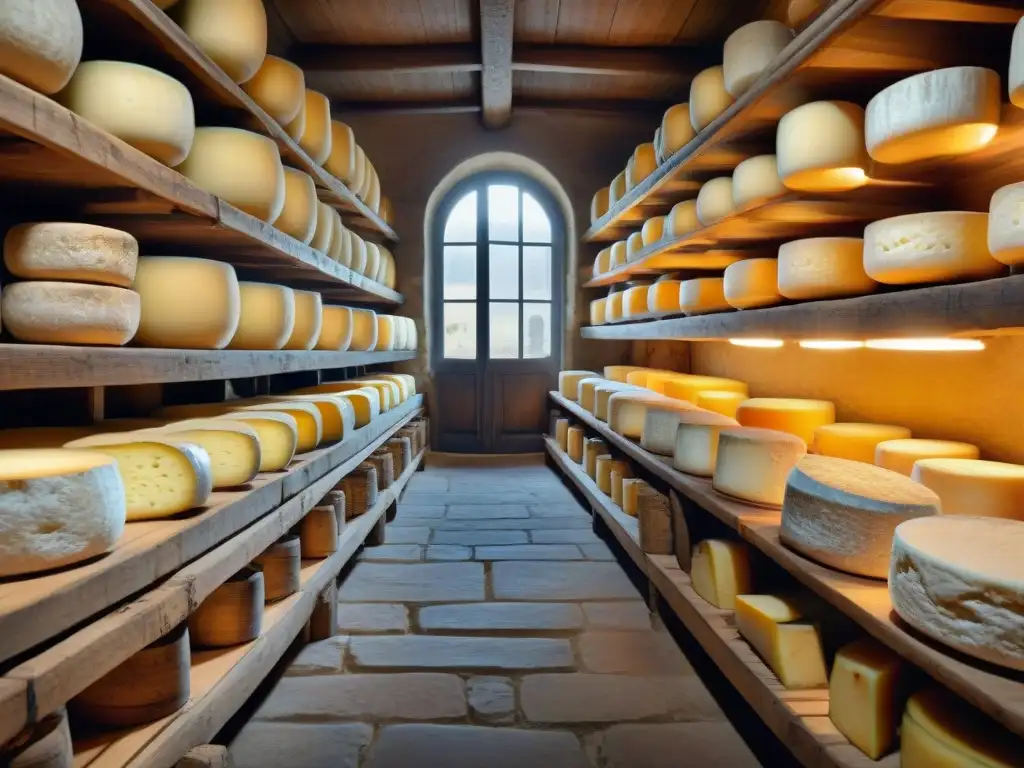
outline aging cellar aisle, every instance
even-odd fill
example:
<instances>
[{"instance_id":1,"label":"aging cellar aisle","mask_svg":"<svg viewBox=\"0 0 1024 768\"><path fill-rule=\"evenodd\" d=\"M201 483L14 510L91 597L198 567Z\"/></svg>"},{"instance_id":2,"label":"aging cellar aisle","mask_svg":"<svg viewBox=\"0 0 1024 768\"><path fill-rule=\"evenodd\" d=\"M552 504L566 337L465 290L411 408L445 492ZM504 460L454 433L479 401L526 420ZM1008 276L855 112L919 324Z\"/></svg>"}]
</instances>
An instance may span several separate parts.
<instances>
[{"instance_id":1,"label":"aging cellar aisle","mask_svg":"<svg viewBox=\"0 0 1024 768\"><path fill-rule=\"evenodd\" d=\"M382 546L367 548L340 586L339 636L303 647L230 745L237 768L351 766L382 768L510 768L550 766L561 768L656 768L687 763L705 768L754 768L758 763L666 630L652 615L608 547L593 533L591 517L540 459L529 465L430 468L412 479Z\"/></svg>"}]
</instances>

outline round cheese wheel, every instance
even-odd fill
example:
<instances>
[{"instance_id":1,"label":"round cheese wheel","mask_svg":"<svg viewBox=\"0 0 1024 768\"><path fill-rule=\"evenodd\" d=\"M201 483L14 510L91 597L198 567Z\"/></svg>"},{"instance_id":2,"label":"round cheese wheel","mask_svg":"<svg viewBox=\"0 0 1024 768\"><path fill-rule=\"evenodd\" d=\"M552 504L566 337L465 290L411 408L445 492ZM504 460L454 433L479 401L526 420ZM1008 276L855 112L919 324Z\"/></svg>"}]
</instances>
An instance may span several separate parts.
<instances>
[{"instance_id":1,"label":"round cheese wheel","mask_svg":"<svg viewBox=\"0 0 1024 768\"><path fill-rule=\"evenodd\" d=\"M331 207L325 203L319 202L317 205L317 210L316 223L314 233L309 243L312 248L326 255L329 251L331 241L334 235L333 229L334 225L334 219Z\"/></svg>"},{"instance_id":2,"label":"round cheese wheel","mask_svg":"<svg viewBox=\"0 0 1024 768\"><path fill-rule=\"evenodd\" d=\"M313 178L302 171L285 167L284 172L285 185L284 204L280 214L274 223L275 227L305 244L309 244L313 238L316 230L319 203Z\"/></svg>"},{"instance_id":3,"label":"round cheese wheel","mask_svg":"<svg viewBox=\"0 0 1024 768\"><path fill-rule=\"evenodd\" d=\"M642 247L646 247L661 240L665 233L666 216L655 216L645 220L641 232Z\"/></svg>"},{"instance_id":4,"label":"round cheese wheel","mask_svg":"<svg viewBox=\"0 0 1024 768\"><path fill-rule=\"evenodd\" d=\"M343 223L340 214L337 210L332 208L330 214L334 220L332 227L332 237L329 248L327 252L328 257L339 263L345 262L345 266L349 266L351 262L350 240L347 229Z\"/></svg>"},{"instance_id":5,"label":"round cheese wheel","mask_svg":"<svg viewBox=\"0 0 1024 768\"><path fill-rule=\"evenodd\" d=\"M704 477L713 477L716 462L719 437L721 430L737 427L738 423L732 418L716 413L703 411L698 408L679 415L673 454L673 467L686 473Z\"/></svg>"},{"instance_id":6,"label":"round cheese wheel","mask_svg":"<svg viewBox=\"0 0 1024 768\"><path fill-rule=\"evenodd\" d=\"M916 461L911 474L911 478L934 490L941 500L941 512L945 515L976 515L1020 519L1024 519L1024 466L1000 462L953 458L927 458Z\"/></svg>"},{"instance_id":7,"label":"round cheese wheel","mask_svg":"<svg viewBox=\"0 0 1024 768\"><path fill-rule=\"evenodd\" d=\"M638 185L656 170L658 164L653 143L645 143L636 147L632 157L632 164L627 173L627 186L632 188Z\"/></svg>"},{"instance_id":8,"label":"round cheese wheel","mask_svg":"<svg viewBox=\"0 0 1024 768\"><path fill-rule=\"evenodd\" d=\"M669 157L677 152L692 140L696 134L690 115L690 103L683 103L672 106L665 112L661 122L660 133L662 152L665 158Z\"/></svg>"},{"instance_id":9,"label":"round cheese wheel","mask_svg":"<svg viewBox=\"0 0 1024 768\"><path fill-rule=\"evenodd\" d=\"M703 226L707 227L733 214L735 210L732 187L733 187L732 177L720 177L709 180L701 186L696 202L696 211L697 217Z\"/></svg>"},{"instance_id":10,"label":"round cheese wheel","mask_svg":"<svg viewBox=\"0 0 1024 768\"><path fill-rule=\"evenodd\" d=\"M184 257L153 256L140 258L134 288L141 296L141 319L136 340L141 346L187 349L222 349L228 344L238 327L241 311L241 300L239 284L233 267L222 262Z\"/></svg>"},{"instance_id":11,"label":"round cheese wheel","mask_svg":"<svg viewBox=\"0 0 1024 768\"><path fill-rule=\"evenodd\" d=\"M309 91L307 88L303 95L302 103L296 117L284 126L286 132L292 140L298 143L305 131L306 125L306 107Z\"/></svg>"},{"instance_id":12,"label":"round cheese wheel","mask_svg":"<svg viewBox=\"0 0 1024 768\"><path fill-rule=\"evenodd\" d=\"M365 202L372 211L377 212L380 206L381 190L379 177L375 169L370 163L369 167L370 185Z\"/></svg>"},{"instance_id":13,"label":"round cheese wheel","mask_svg":"<svg viewBox=\"0 0 1024 768\"><path fill-rule=\"evenodd\" d=\"M715 389L698 392L696 399L696 405L701 409L717 413L735 419L739 405L749 397L747 392L724 391Z\"/></svg>"},{"instance_id":14,"label":"round cheese wheel","mask_svg":"<svg viewBox=\"0 0 1024 768\"><path fill-rule=\"evenodd\" d=\"M865 113L863 108L850 102L832 101L820 101L802 105L785 114L779 122L776 134L776 152L778 172L782 182L789 189L808 192L840 192L862 187L869 181L866 171L869 161L864 145Z\"/></svg>"},{"instance_id":15,"label":"round cheese wheel","mask_svg":"<svg viewBox=\"0 0 1024 768\"><path fill-rule=\"evenodd\" d=\"M609 202L611 208L626 194L626 174L624 169L613 180L610 186Z\"/></svg>"},{"instance_id":16,"label":"round cheese wheel","mask_svg":"<svg viewBox=\"0 0 1024 768\"><path fill-rule=\"evenodd\" d=\"M623 266L628 262L628 245L626 240L622 241L618 241L611 246L610 268L613 270L618 267Z\"/></svg>"},{"instance_id":17,"label":"round cheese wheel","mask_svg":"<svg viewBox=\"0 0 1024 768\"><path fill-rule=\"evenodd\" d=\"M295 320L295 302L293 290L284 286L243 281L239 283L241 302L240 319L237 330L228 345L228 349L271 350L281 349L291 337Z\"/></svg>"},{"instance_id":18,"label":"round cheese wheel","mask_svg":"<svg viewBox=\"0 0 1024 768\"><path fill-rule=\"evenodd\" d=\"M353 309L346 307L325 305L322 309L322 329L315 346L316 349L330 351L344 351L348 350L353 339Z\"/></svg>"},{"instance_id":19,"label":"round cheese wheel","mask_svg":"<svg viewBox=\"0 0 1024 768\"><path fill-rule=\"evenodd\" d=\"M874 464L878 444L888 441L905 440L911 438L911 430L902 426L864 423L834 423L820 426L815 430L812 451L817 454Z\"/></svg>"},{"instance_id":20,"label":"round cheese wheel","mask_svg":"<svg viewBox=\"0 0 1024 768\"><path fill-rule=\"evenodd\" d=\"M157 70L131 63L118 61L91 61L80 64L68 85L55 97L66 107L112 135L168 166L177 166L184 161L192 149L196 130L193 100L188 90L182 83Z\"/></svg>"},{"instance_id":21,"label":"round cheese wheel","mask_svg":"<svg viewBox=\"0 0 1024 768\"><path fill-rule=\"evenodd\" d=\"M361 146L357 145L355 147L356 158L355 163L355 174L353 179L349 186L352 191L361 188L365 183L368 170L368 161L365 152ZM383 211L380 217L385 218ZM382 200L382 208L386 201ZM390 207L389 201L387 206Z\"/></svg>"},{"instance_id":22,"label":"round cheese wheel","mask_svg":"<svg viewBox=\"0 0 1024 768\"><path fill-rule=\"evenodd\" d=\"M325 164L326 170L347 185L352 185L357 176L357 147L352 129L347 125L334 119L331 123L331 149Z\"/></svg>"},{"instance_id":23,"label":"round cheese wheel","mask_svg":"<svg viewBox=\"0 0 1024 768\"><path fill-rule=\"evenodd\" d=\"M874 291L878 285L864 270L864 241L859 238L834 237L830 238L811 238L789 242L780 246L778 253L778 291L785 298L797 300L809 300L864 295Z\"/></svg>"},{"instance_id":24,"label":"round cheese wheel","mask_svg":"<svg viewBox=\"0 0 1024 768\"><path fill-rule=\"evenodd\" d=\"M776 155L759 155L743 161L736 166L733 172L732 183L733 207L738 210L760 205L767 201L785 195L787 190L780 179Z\"/></svg>"},{"instance_id":25,"label":"round cheese wheel","mask_svg":"<svg viewBox=\"0 0 1024 768\"><path fill-rule=\"evenodd\" d=\"M294 289L295 316L293 330L283 348L291 350L309 350L315 347L322 330L323 314L322 298L319 293Z\"/></svg>"},{"instance_id":26,"label":"round cheese wheel","mask_svg":"<svg viewBox=\"0 0 1024 768\"><path fill-rule=\"evenodd\" d=\"M607 213L609 205L610 195L610 187L603 187L593 196L591 204L591 224L593 224L599 219Z\"/></svg>"},{"instance_id":27,"label":"round cheese wheel","mask_svg":"<svg viewBox=\"0 0 1024 768\"><path fill-rule=\"evenodd\" d=\"M367 247L365 240L354 232L350 230L346 230L348 238L348 243L351 259L349 266L354 272L361 275L365 274L368 256Z\"/></svg>"},{"instance_id":28,"label":"round cheese wheel","mask_svg":"<svg viewBox=\"0 0 1024 768\"><path fill-rule=\"evenodd\" d=\"M831 401L788 398L750 398L740 405L737 411L737 419L743 426L763 428L785 432L797 436L808 445L813 443L815 430L821 426L835 422L835 407Z\"/></svg>"},{"instance_id":29,"label":"round cheese wheel","mask_svg":"<svg viewBox=\"0 0 1024 768\"><path fill-rule=\"evenodd\" d=\"M40 222L18 225L10 229L4 239L3 248L4 263L13 276L26 279L70 281L104 284L130 288L135 276L139 252L138 241L128 233L115 229L87 224L60 222Z\"/></svg>"},{"instance_id":30,"label":"round cheese wheel","mask_svg":"<svg viewBox=\"0 0 1024 768\"><path fill-rule=\"evenodd\" d=\"M674 205L667 217L667 228L669 236L676 238L681 238L701 228L702 224L698 216L696 200L685 200Z\"/></svg>"},{"instance_id":31,"label":"round cheese wheel","mask_svg":"<svg viewBox=\"0 0 1024 768\"><path fill-rule=\"evenodd\" d=\"M699 132L727 109L733 103L734 97L726 90L723 68L719 66L703 70L691 81L689 101L689 112L692 125L695 131Z\"/></svg>"},{"instance_id":32,"label":"round cheese wheel","mask_svg":"<svg viewBox=\"0 0 1024 768\"><path fill-rule=\"evenodd\" d=\"M977 459L980 454L978 447L967 443L953 441L912 438L886 440L877 444L874 457L874 464L910 476L917 461L928 458L944 458Z\"/></svg>"},{"instance_id":33,"label":"round cheese wheel","mask_svg":"<svg viewBox=\"0 0 1024 768\"><path fill-rule=\"evenodd\" d=\"M724 272L724 296L729 305L737 309L745 309L769 306L780 303L782 299L778 289L778 260L771 258L753 258L735 262L727 267Z\"/></svg>"},{"instance_id":34,"label":"round cheese wheel","mask_svg":"<svg viewBox=\"0 0 1024 768\"><path fill-rule=\"evenodd\" d=\"M352 332L350 349L354 351L373 351L377 348L378 336L377 314L372 310L357 309L352 308Z\"/></svg>"},{"instance_id":35,"label":"round cheese wheel","mask_svg":"<svg viewBox=\"0 0 1024 768\"><path fill-rule=\"evenodd\" d=\"M301 68L287 60L268 54L256 74L243 85L243 90L263 109L281 125L287 125L299 115L305 94L305 77Z\"/></svg>"},{"instance_id":36,"label":"round cheese wheel","mask_svg":"<svg viewBox=\"0 0 1024 768\"><path fill-rule=\"evenodd\" d=\"M718 446L712 485L715 490L724 494L753 504L776 508L782 505L785 492L786 481L791 470L806 453L806 444L794 435L772 429L735 427L721 430L718 437Z\"/></svg>"},{"instance_id":37,"label":"round cheese wheel","mask_svg":"<svg viewBox=\"0 0 1024 768\"><path fill-rule=\"evenodd\" d=\"M76 0L5 0L0 6L0 73L46 95L55 93L65 86L79 64L82 54L84 38L82 18Z\"/></svg>"},{"instance_id":38,"label":"round cheese wheel","mask_svg":"<svg viewBox=\"0 0 1024 768\"><path fill-rule=\"evenodd\" d=\"M670 378L664 382L664 393L674 398L696 403L701 392L708 391L726 391L740 393L746 398L748 390L747 384L741 381L725 378L688 374L672 374ZM657 379L657 374L648 374L648 380Z\"/></svg>"},{"instance_id":39,"label":"round cheese wheel","mask_svg":"<svg viewBox=\"0 0 1024 768\"><path fill-rule=\"evenodd\" d=\"M330 102L322 93L307 89L304 95L303 107L298 115L286 128L289 134L317 165L323 166L331 154L332 144L332 134Z\"/></svg>"},{"instance_id":40,"label":"round cheese wheel","mask_svg":"<svg viewBox=\"0 0 1024 768\"><path fill-rule=\"evenodd\" d=\"M370 242L366 242L366 252L367 256L364 271L365 276L371 280L376 280L378 272L380 268L380 253L375 243Z\"/></svg>"},{"instance_id":41,"label":"round cheese wheel","mask_svg":"<svg viewBox=\"0 0 1024 768\"><path fill-rule=\"evenodd\" d=\"M681 312L679 301L681 280L659 278L656 282L649 287L647 294L647 313L653 315L661 315L677 313Z\"/></svg>"},{"instance_id":42,"label":"round cheese wheel","mask_svg":"<svg viewBox=\"0 0 1024 768\"><path fill-rule=\"evenodd\" d=\"M732 97L737 98L750 88L760 75L789 44L793 37L792 31L780 22L771 20L759 20L745 25L734 31L726 40L723 51L723 70L725 89Z\"/></svg>"},{"instance_id":43,"label":"round cheese wheel","mask_svg":"<svg viewBox=\"0 0 1024 768\"><path fill-rule=\"evenodd\" d=\"M379 351L393 351L395 348L394 317L390 315L378 314L376 318L377 324L377 340L376 349Z\"/></svg>"},{"instance_id":44,"label":"round cheese wheel","mask_svg":"<svg viewBox=\"0 0 1024 768\"><path fill-rule=\"evenodd\" d=\"M680 297L679 304L681 311L688 315L694 315L724 311L732 308L725 298L724 289L724 278L708 277L710 278L697 278L683 281L680 286Z\"/></svg>"},{"instance_id":45,"label":"round cheese wheel","mask_svg":"<svg viewBox=\"0 0 1024 768\"><path fill-rule=\"evenodd\" d=\"M237 83L245 83L257 74L266 56L268 43L268 31L266 11L261 0L180 0L175 10L175 16L180 26L201 49Z\"/></svg>"},{"instance_id":46,"label":"round cheese wheel","mask_svg":"<svg viewBox=\"0 0 1024 768\"><path fill-rule=\"evenodd\" d=\"M626 243L626 254L627 262L635 261L639 253L643 248L642 232L633 232L628 236Z\"/></svg>"},{"instance_id":47,"label":"round cheese wheel","mask_svg":"<svg viewBox=\"0 0 1024 768\"><path fill-rule=\"evenodd\" d=\"M30 281L4 286L0 306L3 327L20 341L42 344L95 345L122 346L132 339L138 329L140 320L140 295L134 291L117 287L66 282Z\"/></svg>"},{"instance_id":48,"label":"round cheese wheel","mask_svg":"<svg viewBox=\"0 0 1024 768\"><path fill-rule=\"evenodd\" d=\"M998 189L991 198L989 210L987 243L989 251L996 260L1003 264L1014 266L1024 263L1024 221L1019 213L1024 203L1024 183L1014 183Z\"/></svg>"}]
</instances>

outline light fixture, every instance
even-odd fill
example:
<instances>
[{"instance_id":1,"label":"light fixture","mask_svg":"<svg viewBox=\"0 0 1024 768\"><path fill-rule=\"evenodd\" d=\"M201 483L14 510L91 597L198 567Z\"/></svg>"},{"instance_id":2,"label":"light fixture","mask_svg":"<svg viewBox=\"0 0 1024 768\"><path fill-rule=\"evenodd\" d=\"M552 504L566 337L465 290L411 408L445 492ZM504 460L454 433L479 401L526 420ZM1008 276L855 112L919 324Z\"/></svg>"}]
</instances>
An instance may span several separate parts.
<instances>
[{"instance_id":1,"label":"light fixture","mask_svg":"<svg viewBox=\"0 0 1024 768\"><path fill-rule=\"evenodd\" d=\"M932 351L936 352L953 351L979 351L985 349L985 345L980 339L968 338L908 338L870 339L865 342L867 348L879 350L914 351Z\"/></svg>"},{"instance_id":2,"label":"light fixture","mask_svg":"<svg viewBox=\"0 0 1024 768\"><path fill-rule=\"evenodd\" d=\"M801 348L819 350L843 350L856 349L864 347L865 342L857 340L819 339L812 339L810 340L802 340L798 343Z\"/></svg>"},{"instance_id":3,"label":"light fixture","mask_svg":"<svg viewBox=\"0 0 1024 768\"><path fill-rule=\"evenodd\" d=\"M778 348L783 346L785 342L781 339L761 338L737 338L733 339L729 339L729 343L736 346L755 348Z\"/></svg>"}]
</instances>

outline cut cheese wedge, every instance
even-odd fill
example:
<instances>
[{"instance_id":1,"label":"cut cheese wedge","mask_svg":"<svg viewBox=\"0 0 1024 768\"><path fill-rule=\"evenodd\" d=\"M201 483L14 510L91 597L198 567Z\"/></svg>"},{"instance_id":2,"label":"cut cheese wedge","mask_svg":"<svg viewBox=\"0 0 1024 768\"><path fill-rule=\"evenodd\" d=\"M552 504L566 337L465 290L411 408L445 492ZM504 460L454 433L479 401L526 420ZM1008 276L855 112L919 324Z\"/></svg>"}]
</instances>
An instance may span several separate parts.
<instances>
[{"instance_id":1,"label":"cut cheese wedge","mask_svg":"<svg viewBox=\"0 0 1024 768\"><path fill-rule=\"evenodd\" d=\"M695 549L692 557L690 574L692 586L699 596L716 607L725 610L734 610L737 595L748 594L752 588L752 584L749 549L741 542L711 539L704 539Z\"/></svg>"},{"instance_id":2,"label":"cut cheese wedge","mask_svg":"<svg viewBox=\"0 0 1024 768\"><path fill-rule=\"evenodd\" d=\"M284 402L260 403L244 406L241 410L246 412L253 411L265 411L273 413L280 413L290 416L295 420L297 429L297 438L296 453L304 453L314 450L323 441L323 421L318 408L314 404L295 401L282 401Z\"/></svg>"},{"instance_id":3,"label":"cut cheese wedge","mask_svg":"<svg viewBox=\"0 0 1024 768\"><path fill-rule=\"evenodd\" d=\"M696 409L680 416L674 441L673 466L683 472L704 477L710 477L714 475L717 460L719 437L722 430L739 426L735 419L716 413Z\"/></svg>"},{"instance_id":4,"label":"cut cheese wedge","mask_svg":"<svg viewBox=\"0 0 1024 768\"><path fill-rule=\"evenodd\" d=\"M794 435L776 430L738 427L720 430L713 482L714 489L726 495L754 504L775 508L782 507L788 475L806 453L806 443Z\"/></svg>"},{"instance_id":5,"label":"cut cheese wedge","mask_svg":"<svg viewBox=\"0 0 1024 768\"><path fill-rule=\"evenodd\" d=\"M260 411L251 410L229 412L216 417L220 419L240 422L250 427L256 432L260 445L260 472L274 472L283 470L290 464L297 450L299 429L296 419L287 413L275 411Z\"/></svg>"},{"instance_id":6,"label":"cut cheese wedge","mask_svg":"<svg viewBox=\"0 0 1024 768\"><path fill-rule=\"evenodd\" d=\"M952 458L925 458L917 461L913 467L911 478L933 490L941 501L941 514L946 515L982 516L1024 520L1024 466L1000 462Z\"/></svg>"},{"instance_id":7,"label":"cut cheese wedge","mask_svg":"<svg viewBox=\"0 0 1024 768\"><path fill-rule=\"evenodd\" d=\"M795 601L777 596L743 594L735 598L735 622L740 633L762 657L787 688L812 688L827 686L828 679L819 632L814 624L801 621L803 615Z\"/></svg>"},{"instance_id":8,"label":"cut cheese wedge","mask_svg":"<svg viewBox=\"0 0 1024 768\"><path fill-rule=\"evenodd\" d=\"M648 404L644 412L644 418L641 434L641 445L645 450L665 456L672 456L675 451L677 430L683 415L696 410L696 406L686 401L676 400L669 398L668 403Z\"/></svg>"},{"instance_id":9,"label":"cut cheese wedge","mask_svg":"<svg viewBox=\"0 0 1024 768\"><path fill-rule=\"evenodd\" d=\"M894 439L878 443L875 450L874 464L910 476L916 462L922 459L938 458L978 459L980 455L978 447L971 444L953 441L922 439Z\"/></svg>"},{"instance_id":10,"label":"cut cheese wedge","mask_svg":"<svg viewBox=\"0 0 1024 768\"><path fill-rule=\"evenodd\" d=\"M599 374L592 371L584 370L568 370L559 372L558 377L559 391L562 396L571 401L576 402L579 395L579 384L583 379L592 378L599 378Z\"/></svg>"},{"instance_id":11,"label":"cut cheese wedge","mask_svg":"<svg viewBox=\"0 0 1024 768\"><path fill-rule=\"evenodd\" d=\"M698 408L714 412L735 419L739 405L749 397L745 390L740 392L723 391L717 388L699 392L695 401Z\"/></svg>"},{"instance_id":12,"label":"cut cheese wedge","mask_svg":"<svg viewBox=\"0 0 1024 768\"><path fill-rule=\"evenodd\" d=\"M737 420L744 426L776 430L796 435L808 445L813 443L815 431L818 427L835 422L835 407L831 401L785 398L753 398L747 400L738 407Z\"/></svg>"},{"instance_id":13,"label":"cut cheese wedge","mask_svg":"<svg viewBox=\"0 0 1024 768\"><path fill-rule=\"evenodd\" d=\"M213 488L217 490L242 486L250 482L259 472L262 459L261 445L256 430L249 425L240 422L234 423L228 420L212 418L180 421L150 431L154 433L168 435L171 439L198 445L206 451L210 458Z\"/></svg>"},{"instance_id":14,"label":"cut cheese wedge","mask_svg":"<svg viewBox=\"0 0 1024 768\"><path fill-rule=\"evenodd\" d=\"M815 430L812 451L817 454L873 464L878 444L886 441L910 439L912 431L902 426L864 423L834 423L821 426Z\"/></svg>"},{"instance_id":15,"label":"cut cheese wedge","mask_svg":"<svg viewBox=\"0 0 1024 768\"><path fill-rule=\"evenodd\" d=\"M723 288L724 296L729 305L737 309L746 309L770 306L780 303L782 299L778 289L778 260L771 258L752 258L735 262L725 269Z\"/></svg>"},{"instance_id":16,"label":"cut cheese wedge","mask_svg":"<svg viewBox=\"0 0 1024 768\"><path fill-rule=\"evenodd\" d=\"M899 655L872 639L861 639L844 646L836 653L829 683L829 717L838 730L871 759L877 760L890 750L896 741L897 719L903 698L903 682L906 666Z\"/></svg>"},{"instance_id":17,"label":"cut cheese wedge","mask_svg":"<svg viewBox=\"0 0 1024 768\"><path fill-rule=\"evenodd\" d=\"M778 250L777 292L786 298L796 300L812 300L863 295L873 292L878 284L866 273L864 265L864 241L859 238L834 237L830 238L811 238L784 243Z\"/></svg>"}]
</instances>

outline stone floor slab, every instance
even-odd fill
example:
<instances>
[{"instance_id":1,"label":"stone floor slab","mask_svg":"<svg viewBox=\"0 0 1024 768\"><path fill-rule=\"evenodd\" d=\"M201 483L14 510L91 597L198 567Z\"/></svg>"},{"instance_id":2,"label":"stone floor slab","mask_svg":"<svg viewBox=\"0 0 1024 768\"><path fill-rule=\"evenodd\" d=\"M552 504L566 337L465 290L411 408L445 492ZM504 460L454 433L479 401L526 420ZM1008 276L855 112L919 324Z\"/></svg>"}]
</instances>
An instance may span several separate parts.
<instances>
[{"instance_id":1,"label":"stone floor slab","mask_svg":"<svg viewBox=\"0 0 1024 768\"><path fill-rule=\"evenodd\" d=\"M535 504L544 502L548 497L548 492L543 490L535 491L522 491L522 484L517 483L518 490L510 490L499 492L457 492L453 491L438 493L417 493L413 496L408 497L409 501L421 505L435 505L440 504L455 505ZM480 484L474 482L474 487L480 487Z\"/></svg>"},{"instance_id":2,"label":"stone floor slab","mask_svg":"<svg viewBox=\"0 0 1024 768\"><path fill-rule=\"evenodd\" d=\"M481 531L475 531L471 530L463 531L435 530L431 539L432 544L453 544L469 546L511 544L524 544L528 542L528 535L526 531L507 530Z\"/></svg>"},{"instance_id":3,"label":"stone floor slab","mask_svg":"<svg viewBox=\"0 0 1024 768\"><path fill-rule=\"evenodd\" d=\"M423 546L418 544L385 544L377 547L365 547L359 555L358 559L362 561L421 561L423 554Z\"/></svg>"},{"instance_id":4,"label":"stone floor slab","mask_svg":"<svg viewBox=\"0 0 1024 768\"><path fill-rule=\"evenodd\" d=\"M630 630L646 630L652 628L651 615L647 606L644 601L631 601L600 603L602 602L583 603L582 607L588 626L601 629Z\"/></svg>"},{"instance_id":5,"label":"stone floor slab","mask_svg":"<svg viewBox=\"0 0 1024 768\"><path fill-rule=\"evenodd\" d=\"M562 631L580 629L583 623L583 615L579 606L569 603L466 603L423 607L419 613L419 625L422 630L438 632L502 631Z\"/></svg>"},{"instance_id":6,"label":"stone floor slab","mask_svg":"<svg viewBox=\"0 0 1024 768\"><path fill-rule=\"evenodd\" d=\"M580 548L587 559L601 561L615 561L614 554L605 543L594 543L592 544L579 544Z\"/></svg>"},{"instance_id":7,"label":"stone floor slab","mask_svg":"<svg viewBox=\"0 0 1024 768\"><path fill-rule=\"evenodd\" d=\"M436 530L482 531L487 530L547 530L556 529L560 530L581 528L591 530L593 520L589 517L577 517L546 518L504 518L477 520L466 520L410 518L398 518L387 527L426 527Z\"/></svg>"},{"instance_id":8,"label":"stone floor slab","mask_svg":"<svg viewBox=\"0 0 1024 768\"><path fill-rule=\"evenodd\" d=\"M693 669L672 638L666 631L608 631L586 632L578 637L577 644L583 665L589 672L612 674L651 675L679 675L694 674Z\"/></svg>"},{"instance_id":9,"label":"stone floor slab","mask_svg":"<svg viewBox=\"0 0 1024 768\"><path fill-rule=\"evenodd\" d=\"M366 669L381 670L385 669L408 670L416 669L483 670L531 670L572 668L574 663L571 647L568 640L552 638L505 638L422 635L356 636L350 641L349 652L356 665Z\"/></svg>"},{"instance_id":10,"label":"stone floor slab","mask_svg":"<svg viewBox=\"0 0 1024 768\"><path fill-rule=\"evenodd\" d=\"M444 517L446 509L445 505L421 505L403 502L399 503L397 519L409 518L418 519L439 519Z\"/></svg>"},{"instance_id":11,"label":"stone floor slab","mask_svg":"<svg viewBox=\"0 0 1024 768\"><path fill-rule=\"evenodd\" d=\"M584 517L590 520L591 514L576 502L566 502L559 501L550 503L536 504L527 505L532 517L547 518Z\"/></svg>"},{"instance_id":12,"label":"stone floor slab","mask_svg":"<svg viewBox=\"0 0 1024 768\"><path fill-rule=\"evenodd\" d=\"M496 598L506 600L585 600L636 599L640 596L617 563L584 562L568 563L525 562L495 562L492 566L492 589Z\"/></svg>"},{"instance_id":13,"label":"stone floor slab","mask_svg":"<svg viewBox=\"0 0 1024 768\"><path fill-rule=\"evenodd\" d=\"M386 544L426 544L430 538L431 530L429 527L413 526L397 526L388 524L385 530L385 538L384 540Z\"/></svg>"},{"instance_id":14,"label":"stone floor slab","mask_svg":"<svg viewBox=\"0 0 1024 768\"><path fill-rule=\"evenodd\" d=\"M678 768L681 764L679 755L685 755L688 763L705 768L759 768L760 764L730 723L717 723L642 724L614 726L604 733L600 749L606 768Z\"/></svg>"},{"instance_id":15,"label":"stone floor slab","mask_svg":"<svg viewBox=\"0 0 1024 768\"><path fill-rule=\"evenodd\" d=\"M467 692L470 707L476 716L491 723L510 723L514 721L515 713L515 690L513 681L509 678L501 677L473 676L467 682Z\"/></svg>"},{"instance_id":16,"label":"stone floor slab","mask_svg":"<svg viewBox=\"0 0 1024 768\"><path fill-rule=\"evenodd\" d=\"M552 530L537 530L531 531L531 539L534 543L543 544L598 544L600 540L592 530L580 529Z\"/></svg>"},{"instance_id":17,"label":"stone floor slab","mask_svg":"<svg viewBox=\"0 0 1024 768\"><path fill-rule=\"evenodd\" d=\"M425 558L428 561L462 561L472 559L473 551L471 547L459 545L429 545L426 547Z\"/></svg>"},{"instance_id":18,"label":"stone floor slab","mask_svg":"<svg viewBox=\"0 0 1024 768\"><path fill-rule=\"evenodd\" d=\"M409 564L358 563L339 588L339 599L346 602L422 602L475 601L484 600L484 567L482 563L431 563Z\"/></svg>"},{"instance_id":19,"label":"stone floor slab","mask_svg":"<svg viewBox=\"0 0 1024 768\"><path fill-rule=\"evenodd\" d=\"M476 505L453 505L449 505L445 518L451 520L515 519L529 518L530 514L525 505L508 505L502 504L482 506Z\"/></svg>"},{"instance_id":20,"label":"stone floor slab","mask_svg":"<svg viewBox=\"0 0 1024 768\"><path fill-rule=\"evenodd\" d=\"M349 639L346 635L338 635L324 640L310 643L304 646L286 668L284 674L290 676L339 673L343 668L344 653Z\"/></svg>"},{"instance_id":21,"label":"stone floor slab","mask_svg":"<svg viewBox=\"0 0 1024 768\"><path fill-rule=\"evenodd\" d=\"M474 560L552 560L563 561L584 559L581 551L575 545L561 544L525 544L521 545L489 546L479 546L474 549Z\"/></svg>"},{"instance_id":22,"label":"stone floor slab","mask_svg":"<svg viewBox=\"0 0 1024 768\"><path fill-rule=\"evenodd\" d=\"M404 605L380 603L339 603L337 610L337 619L339 630L346 633L406 632L409 628L408 610Z\"/></svg>"},{"instance_id":23,"label":"stone floor slab","mask_svg":"<svg viewBox=\"0 0 1024 768\"><path fill-rule=\"evenodd\" d=\"M246 724L231 743L230 750L234 768L266 768L270 766L287 766L291 768L357 768L361 754L369 745L373 737L373 726L361 723L336 723L304 724L255 722Z\"/></svg>"}]
</instances>

